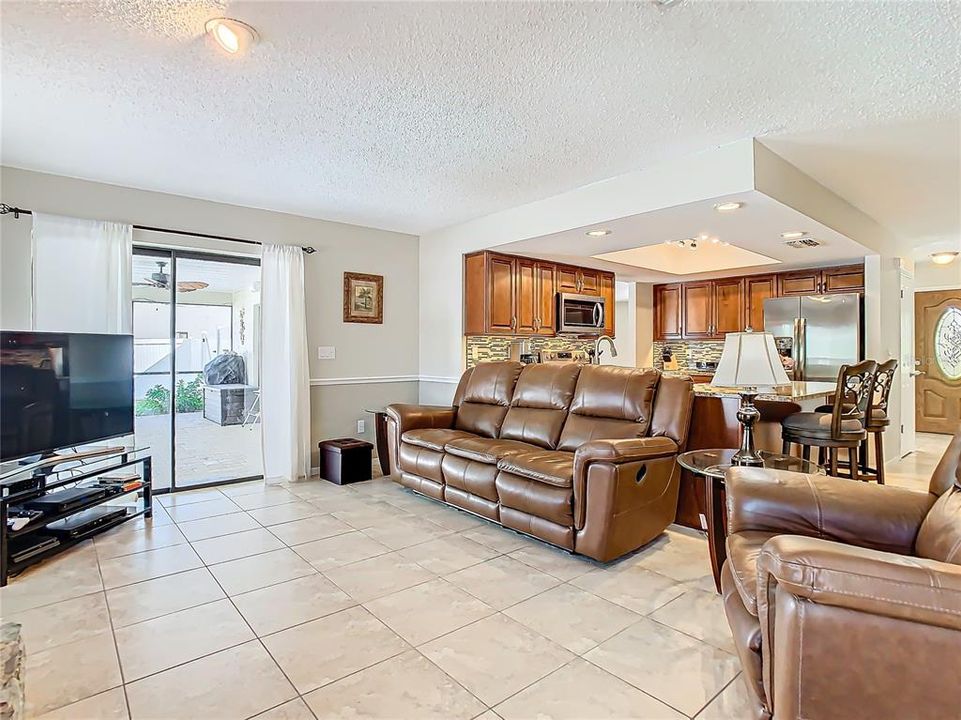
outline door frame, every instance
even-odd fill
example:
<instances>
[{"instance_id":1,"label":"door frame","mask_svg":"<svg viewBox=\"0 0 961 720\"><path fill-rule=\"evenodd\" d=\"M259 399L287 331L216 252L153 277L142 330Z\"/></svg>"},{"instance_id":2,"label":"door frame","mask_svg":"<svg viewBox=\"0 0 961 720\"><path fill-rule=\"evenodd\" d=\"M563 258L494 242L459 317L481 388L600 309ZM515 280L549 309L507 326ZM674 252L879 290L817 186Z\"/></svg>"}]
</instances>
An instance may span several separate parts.
<instances>
[{"instance_id":1,"label":"door frame","mask_svg":"<svg viewBox=\"0 0 961 720\"><path fill-rule=\"evenodd\" d=\"M170 420L170 487L151 490L155 494L161 494L229 485L263 479L263 474L193 484L178 488L176 481L176 409L175 400L177 367L176 366L176 340L177 302L176 298L177 266L177 259L190 259L260 266L260 258L230 255L212 252L179 249L175 247L144 246L135 244L132 249L133 255L168 259L170 267L169 299L170 313L168 333L170 364L169 376L171 405Z\"/></svg>"},{"instance_id":2,"label":"door frame","mask_svg":"<svg viewBox=\"0 0 961 720\"><path fill-rule=\"evenodd\" d=\"M957 285L950 285L946 286L939 286L919 288L915 288L912 306L912 312L914 319L914 334L912 346L916 356L919 345L925 341L919 334L919 325L917 321L918 315L918 294L922 295L927 293L948 292L954 292L961 293L961 286ZM917 393L917 388L915 383L914 393L912 398L916 417L920 407L920 402ZM917 363L917 357L915 357L915 363Z\"/></svg>"}]
</instances>

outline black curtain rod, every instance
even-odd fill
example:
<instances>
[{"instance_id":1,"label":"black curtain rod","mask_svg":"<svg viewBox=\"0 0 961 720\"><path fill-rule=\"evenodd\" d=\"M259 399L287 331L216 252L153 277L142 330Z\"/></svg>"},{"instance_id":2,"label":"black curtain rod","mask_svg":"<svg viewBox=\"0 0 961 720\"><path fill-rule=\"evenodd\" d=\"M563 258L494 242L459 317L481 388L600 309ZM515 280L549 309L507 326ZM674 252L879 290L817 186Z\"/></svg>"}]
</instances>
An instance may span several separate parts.
<instances>
[{"instance_id":1,"label":"black curtain rod","mask_svg":"<svg viewBox=\"0 0 961 720\"><path fill-rule=\"evenodd\" d=\"M259 241L202 233L133 224L132 228L145 231L172 234L246 244L253 245L264 245ZM30 210L11 206L5 203L0 203L0 215L13 214L16 219L23 215L31 215L34 213ZM301 248L305 254L312 254L317 251L311 246L305 246Z\"/></svg>"}]
</instances>

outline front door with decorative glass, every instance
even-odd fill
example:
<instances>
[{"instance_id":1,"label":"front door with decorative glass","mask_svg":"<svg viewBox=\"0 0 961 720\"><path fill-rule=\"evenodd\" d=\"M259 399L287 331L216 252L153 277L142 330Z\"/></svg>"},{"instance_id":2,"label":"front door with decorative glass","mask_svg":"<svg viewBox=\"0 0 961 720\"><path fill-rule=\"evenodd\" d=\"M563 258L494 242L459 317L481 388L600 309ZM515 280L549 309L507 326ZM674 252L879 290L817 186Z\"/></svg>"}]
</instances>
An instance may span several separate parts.
<instances>
[{"instance_id":1,"label":"front door with decorative glass","mask_svg":"<svg viewBox=\"0 0 961 720\"><path fill-rule=\"evenodd\" d=\"M922 432L945 433L956 433L961 427L961 290L919 292L915 294L915 325L917 369L916 396L916 429Z\"/></svg>"}]
</instances>

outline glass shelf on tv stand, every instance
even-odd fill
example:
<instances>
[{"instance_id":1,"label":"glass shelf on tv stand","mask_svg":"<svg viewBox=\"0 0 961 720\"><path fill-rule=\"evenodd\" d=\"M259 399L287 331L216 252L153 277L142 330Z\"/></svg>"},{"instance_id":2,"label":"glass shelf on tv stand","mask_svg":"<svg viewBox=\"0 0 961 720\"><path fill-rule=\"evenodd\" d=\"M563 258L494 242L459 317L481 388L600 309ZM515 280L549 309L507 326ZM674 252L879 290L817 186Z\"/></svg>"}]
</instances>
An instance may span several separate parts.
<instances>
[{"instance_id":1,"label":"glass shelf on tv stand","mask_svg":"<svg viewBox=\"0 0 961 720\"><path fill-rule=\"evenodd\" d=\"M113 444L101 447L93 446L85 446L59 451L55 456L44 458L32 463L20 465L16 461L0 465L0 487L24 481L32 477L45 476L47 486L69 483L77 474L84 475L93 470L102 471L109 468L106 461L127 460L139 460L151 449L145 446Z\"/></svg>"}]
</instances>

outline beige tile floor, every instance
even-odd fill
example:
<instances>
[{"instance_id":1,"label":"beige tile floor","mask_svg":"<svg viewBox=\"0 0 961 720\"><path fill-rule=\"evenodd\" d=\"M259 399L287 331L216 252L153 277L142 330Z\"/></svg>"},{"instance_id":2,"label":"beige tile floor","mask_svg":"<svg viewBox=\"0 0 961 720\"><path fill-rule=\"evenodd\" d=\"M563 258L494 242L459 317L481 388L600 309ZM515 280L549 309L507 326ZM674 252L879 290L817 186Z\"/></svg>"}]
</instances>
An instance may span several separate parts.
<instances>
[{"instance_id":1,"label":"beige tile floor","mask_svg":"<svg viewBox=\"0 0 961 720\"><path fill-rule=\"evenodd\" d=\"M158 497L154 518L104 534L14 579L0 594L3 618L22 623L28 653L26 683L29 718L168 720L378 718L517 720L525 718L620 718L717 720L747 717L739 669L719 598L713 591L705 542L702 535L674 527L652 545L607 567L569 554L412 494L382 477L343 489L319 479L283 487L252 483ZM947 438L919 435L919 452L888 466L891 483L922 488L943 450Z\"/></svg>"}]
</instances>

